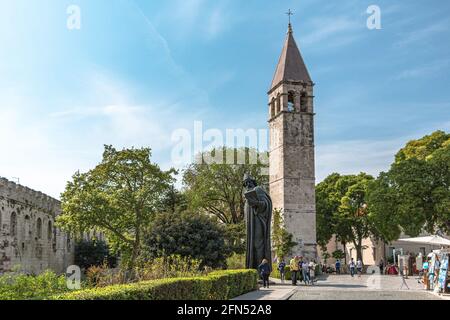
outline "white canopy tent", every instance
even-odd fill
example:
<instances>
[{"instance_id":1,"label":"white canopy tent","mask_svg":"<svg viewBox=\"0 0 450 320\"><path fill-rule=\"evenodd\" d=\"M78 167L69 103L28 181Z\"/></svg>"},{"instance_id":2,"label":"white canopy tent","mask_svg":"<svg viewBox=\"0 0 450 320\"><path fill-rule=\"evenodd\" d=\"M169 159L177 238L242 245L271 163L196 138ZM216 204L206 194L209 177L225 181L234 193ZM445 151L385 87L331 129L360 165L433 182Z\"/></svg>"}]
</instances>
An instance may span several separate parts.
<instances>
[{"instance_id":1,"label":"white canopy tent","mask_svg":"<svg viewBox=\"0 0 450 320\"><path fill-rule=\"evenodd\" d=\"M438 246L450 246L450 240L437 235L434 235L430 236L412 238L408 238L400 239L398 241L414 243L426 244Z\"/></svg>"}]
</instances>

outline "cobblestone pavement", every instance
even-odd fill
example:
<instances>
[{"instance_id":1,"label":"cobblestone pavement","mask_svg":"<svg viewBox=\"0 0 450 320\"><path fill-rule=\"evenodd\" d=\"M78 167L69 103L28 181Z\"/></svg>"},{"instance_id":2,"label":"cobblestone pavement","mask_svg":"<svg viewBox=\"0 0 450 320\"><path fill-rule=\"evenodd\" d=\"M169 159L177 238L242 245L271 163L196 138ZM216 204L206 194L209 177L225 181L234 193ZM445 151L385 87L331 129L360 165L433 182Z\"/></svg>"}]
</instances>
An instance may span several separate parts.
<instances>
[{"instance_id":1,"label":"cobblestone pavement","mask_svg":"<svg viewBox=\"0 0 450 320\"><path fill-rule=\"evenodd\" d=\"M298 285L294 293L289 300L441 300L441 298L424 290L422 284L418 283L417 278L413 277L405 280L405 284L399 276L388 276L378 275L372 276L364 275L360 277L355 276L353 278L349 275L330 275L320 279L312 286Z\"/></svg>"}]
</instances>

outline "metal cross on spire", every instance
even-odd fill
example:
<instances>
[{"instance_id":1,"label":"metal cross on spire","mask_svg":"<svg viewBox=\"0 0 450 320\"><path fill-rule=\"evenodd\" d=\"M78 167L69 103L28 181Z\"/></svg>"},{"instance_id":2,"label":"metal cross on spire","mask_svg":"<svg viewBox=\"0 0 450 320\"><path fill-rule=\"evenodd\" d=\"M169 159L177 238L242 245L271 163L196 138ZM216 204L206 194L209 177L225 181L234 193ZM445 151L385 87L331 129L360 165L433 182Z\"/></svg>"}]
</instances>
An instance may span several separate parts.
<instances>
[{"instance_id":1,"label":"metal cross on spire","mask_svg":"<svg viewBox=\"0 0 450 320\"><path fill-rule=\"evenodd\" d=\"M290 8L286 14L287 16L288 14L289 22L289 26L291 23L291 16L295 15L294 14L291 10Z\"/></svg>"}]
</instances>

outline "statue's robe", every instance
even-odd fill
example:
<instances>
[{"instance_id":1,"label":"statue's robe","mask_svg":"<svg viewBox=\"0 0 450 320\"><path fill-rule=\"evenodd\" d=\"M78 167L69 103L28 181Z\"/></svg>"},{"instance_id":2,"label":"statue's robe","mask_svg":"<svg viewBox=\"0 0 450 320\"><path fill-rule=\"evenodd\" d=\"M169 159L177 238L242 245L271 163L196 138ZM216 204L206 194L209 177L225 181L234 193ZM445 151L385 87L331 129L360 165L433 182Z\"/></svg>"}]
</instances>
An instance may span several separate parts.
<instances>
[{"instance_id":1,"label":"statue's robe","mask_svg":"<svg viewBox=\"0 0 450 320\"><path fill-rule=\"evenodd\" d=\"M259 186L252 190L256 191L258 200L256 206L250 205L248 199L245 204L245 213L247 232L246 267L249 269L257 269L262 262L263 258L269 260L269 264L271 267L271 234L272 202L270 196L266 193L264 189Z\"/></svg>"}]
</instances>

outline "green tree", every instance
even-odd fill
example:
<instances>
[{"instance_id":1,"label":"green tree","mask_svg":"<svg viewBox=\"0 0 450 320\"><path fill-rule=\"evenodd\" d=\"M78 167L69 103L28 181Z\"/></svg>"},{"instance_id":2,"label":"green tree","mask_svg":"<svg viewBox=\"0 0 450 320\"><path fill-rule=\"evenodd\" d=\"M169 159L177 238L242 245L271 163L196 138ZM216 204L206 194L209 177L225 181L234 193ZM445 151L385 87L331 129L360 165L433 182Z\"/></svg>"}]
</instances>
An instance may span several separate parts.
<instances>
[{"instance_id":1,"label":"green tree","mask_svg":"<svg viewBox=\"0 0 450 320\"><path fill-rule=\"evenodd\" d=\"M246 233L244 219L244 207L245 203L243 181L244 176L247 172L262 186L268 186L268 176L264 172L268 167L263 160L267 158L267 153L259 153L254 149L244 148L236 149L223 147L214 149L210 152L204 152L196 157L201 160L192 164L185 170L183 176L184 192L190 211L197 212L214 216L225 225L226 233L226 242L229 249L234 252L240 254L245 253L245 237ZM217 160L211 162L211 155Z\"/></svg>"},{"instance_id":2,"label":"green tree","mask_svg":"<svg viewBox=\"0 0 450 320\"><path fill-rule=\"evenodd\" d=\"M102 162L93 169L85 173L77 172L73 177L72 181L68 182L65 190L61 197L63 214L58 217L58 225L65 230L75 232L85 232L93 229L104 232L113 250L120 253L122 259L130 270L133 269L141 251L142 246L143 234L156 213L162 210L174 180L172 176L173 170L163 171L150 160L151 152L149 148L117 150L111 146L105 146Z\"/></svg>"},{"instance_id":3,"label":"green tree","mask_svg":"<svg viewBox=\"0 0 450 320\"><path fill-rule=\"evenodd\" d=\"M328 259L332 256L326 251L325 250L322 254L322 258L324 262L325 265L327 265L327 263Z\"/></svg>"},{"instance_id":4,"label":"green tree","mask_svg":"<svg viewBox=\"0 0 450 320\"><path fill-rule=\"evenodd\" d=\"M323 181L316 186L316 203L317 243L325 250L327 244L332 237L335 231L333 228L333 216L339 207L342 196L338 191L336 185L341 177L337 172L330 175Z\"/></svg>"},{"instance_id":5,"label":"green tree","mask_svg":"<svg viewBox=\"0 0 450 320\"><path fill-rule=\"evenodd\" d=\"M438 230L445 232L450 232L450 135L442 131L437 131L420 139L408 142L397 154L389 171L381 174L376 183L371 189L370 196L373 208L371 210L381 217L387 214L393 215L397 222L408 235L415 236L424 231L432 233Z\"/></svg>"},{"instance_id":6,"label":"green tree","mask_svg":"<svg viewBox=\"0 0 450 320\"><path fill-rule=\"evenodd\" d=\"M204 215L186 212L182 213L166 213L158 214L152 223L145 240L146 246L145 252L150 259L174 255L179 255L183 257L189 257L201 261L201 267L206 266L214 268L220 268L225 267L227 258L230 252L227 250L225 242L225 231L224 227L212 219Z\"/></svg>"},{"instance_id":7,"label":"green tree","mask_svg":"<svg viewBox=\"0 0 450 320\"><path fill-rule=\"evenodd\" d=\"M366 238L378 235L378 231L370 218L366 196L369 182L373 177L362 173L355 178L355 183L348 188L346 193L341 199L341 203L334 217L336 225L340 225L344 228L337 228L338 233L344 231L344 234L339 234L340 237L344 237L351 240L357 252L357 259L363 259L362 251L363 249L362 241Z\"/></svg>"},{"instance_id":8,"label":"green tree","mask_svg":"<svg viewBox=\"0 0 450 320\"><path fill-rule=\"evenodd\" d=\"M325 250L327 244L334 234L335 238L343 245L344 249L348 243L352 242L352 236L351 221L348 219L340 219L338 212L343 198L347 192L348 188L355 183L356 179L355 175L342 176L337 173L333 173L316 186L316 206L317 228L317 240L319 245Z\"/></svg>"},{"instance_id":9,"label":"green tree","mask_svg":"<svg viewBox=\"0 0 450 320\"><path fill-rule=\"evenodd\" d=\"M346 255L345 255L344 251L343 251L339 249L337 250L336 250L332 253L332 257L337 260L340 260L345 259Z\"/></svg>"},{"instance_id":10,"label":"green tree","mask_svg":"<svg viewBox=\"0 0 450 320\"><path fill-rule=\"evenodd\" d=\"M277 258L283 258L287 257L292 253L292 249L298 244L293 241L293 235L288 232L284 227L283 223L282 212L280 209L274 209L273 212L272 240L273 245Z\"/></svg>"},{"instance_id":11,"label":"green tree","mask_svg":"<svg viewBox=\"0 0 450 320\"><path fill-rule=\"evenodd\" d=\"M391 218L384 212L380 213L372 209L369 194L369 190L374 182L373 177L364 173L357 175L341 175L334 173L328 177L317 186L316 200L317 206L318 237L320 245L325 246L334 234L344 247L349 243L353 243L357 252L357 257L362 259L362 251L364 248L362 244L363 239L370 237L376 239L389 240L393 240L398 233L398 228Z\"/></svg>"},{"instance_id":12,"label":"green tree","mask_svg":"<svg viewBox=\"0 0 450 320\"><path fill-rule=\"evenodd\" d=\"M183 177L185 192L190 208L195 211L201 210L206 213L214 215L221 221L226 224L238 224L243 222L244 218L244 208L245 200L243 196L243 178L245 173L247 173L257 180L260 185L268 186L268 176L261 171L267 168L267 164L264 164L260 159L265 159L267 155L248 148L232 149L223 147L214 149L210 152L206 152L198 156L199 161L190 165L185 171ZM219 161L208 161L207 159L211 157L211 153ZM242 157L242 161L238 161Z\"/></svg>"}]
</instances>

